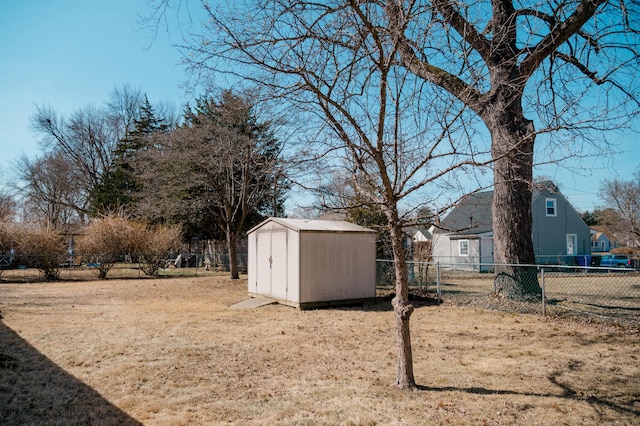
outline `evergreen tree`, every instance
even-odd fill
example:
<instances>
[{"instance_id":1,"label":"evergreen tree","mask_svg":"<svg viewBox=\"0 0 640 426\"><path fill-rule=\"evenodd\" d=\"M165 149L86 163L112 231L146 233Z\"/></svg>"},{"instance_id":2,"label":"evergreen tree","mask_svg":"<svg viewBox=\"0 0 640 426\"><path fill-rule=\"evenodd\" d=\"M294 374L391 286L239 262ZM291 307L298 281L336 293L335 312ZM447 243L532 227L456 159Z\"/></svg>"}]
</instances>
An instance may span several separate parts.
<instances>
[{"instance_id":1,"label":"evergreen tree","mask_svg":"<svg viewBox=\"0 0 640 426\"><path fill-rule=\"evenodd\" d=\"M136 199L136 195L140 190L140 185L136 169L136 160L140 152L151 149L154 145L154 140L159 134L168 132L169 126L163 118L157 117L153 107L145 95L139 111L139 117L134 120L132 130L127 133L124 138L119 140L114 150L115 160L110 168L104 175L100 183L93 188L91 196L92 210L94 214L112 211L123 208L128 209Z\"/></svg>"},{"instance_id":2,"label":"evergreen tree","mask_svg":"<svg viewBox=\"0 0 640 426\"><path fill-rule=\"evenodd\" d=\"M226 91L216 98L203 97L196 100L195 107L187 106L184 115L184 124L173 131L162 146L154 147L146 153L144 181L144 203L139 203L140 212L155 221L168 221L181 223L190 236L207 237L225 236L228 248L232 278L238 278L237 259L237 238L245 231L268 215L282 210L284 193L287 187L285 176L279 161L282 145L274 136L269 123L258 122L252 104L244 97Z\"/></svg>"}]
</instances>

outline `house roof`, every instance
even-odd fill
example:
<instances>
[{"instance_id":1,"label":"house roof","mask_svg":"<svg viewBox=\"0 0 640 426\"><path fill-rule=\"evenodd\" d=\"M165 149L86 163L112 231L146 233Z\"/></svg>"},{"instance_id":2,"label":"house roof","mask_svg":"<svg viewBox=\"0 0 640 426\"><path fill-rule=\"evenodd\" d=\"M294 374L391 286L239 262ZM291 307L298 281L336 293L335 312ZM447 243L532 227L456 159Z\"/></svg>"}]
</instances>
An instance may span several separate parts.
<instances>
[{"instance_id":1,"label":"house roof","mask_svg":"<svg viewBox=\"0 0 640 426\"><path fill-rule=\"evenodd\" d=\"M439 226L434 232L439 233L455 232L460 235L473 235L492 231L492 213L493 191L486 191L466 195L445 218L441 222Z\"/></svg>"},{"instance_id":2,"label":"house roof","mask_svg":"<svg viewBox=\"0 0 640 426\"><path fill-rule=\"evenodd\" d=\"M460 236L469 235L476 235L493 231L492 216L492 207L494 190L467 194L442 221L440 225L433 231L436 233L448 233L453 232ZM543 192L553 194L560 193L556 185L550 181L535 183L532 193L532 202Z\"/></svg>"},{"instance_id":3,"label":"house roof","mask_svg":"<svg viewBox=\"0 0 640 426\"><path fill-rule=\"evenodd\" d=\"M609 241L613 242L617 240L616 239L614 233L605 226L592 226L590 227L595 233L591 236L592 241L598 240L603 234Z\"/></svg>"},{"instance_id":4,"label":"house roof","mask_svg":"<svg viewBox=\"0 0 640 426\"><path fill-rule=\"evenodd\" d=\"M311 231L312 232L360 232L358 233L369 232L374 233L375 231L346 221L330 220L293 219L289 218L280 218L270 217L250 230L249 233L263 226L269 222L274 222L282 226L293 230L297 232Z\"/></svg>"},{"instance_id":5,"label":"house roof","mask_svg":"<svg viewBox=\"0 0 640 426\"><path fill-rule=\"evenodd\" d=\"M431 235L429 228L418 228L414 230L413 234L421 233L422 235L426 237L430 237Z\"/></svg>"}]
</instances>

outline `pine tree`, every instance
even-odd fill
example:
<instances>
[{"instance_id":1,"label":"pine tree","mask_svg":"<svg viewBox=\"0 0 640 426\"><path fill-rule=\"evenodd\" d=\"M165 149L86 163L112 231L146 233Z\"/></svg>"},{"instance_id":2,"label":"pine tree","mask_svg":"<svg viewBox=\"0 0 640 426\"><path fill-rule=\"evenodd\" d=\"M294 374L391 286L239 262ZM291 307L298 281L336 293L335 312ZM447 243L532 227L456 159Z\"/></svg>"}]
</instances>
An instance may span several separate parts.
<instances>
[{"instance_id":1,"label":"pine tree","mask_svg":"<svg viewBox=\"0 0 640 426\"><path fill-rule=\"evenodd\" d=\"M132 130L123 138L117 144L114 151L115 159L111 167L104 175L101 183L93 189L91 198L92 210L94 214L129 208L136 198L136 194L141 189L136 169L136 159L140 151L151 149L154 145L154 139L160 133L168 132L169 126L163 118L157 117L153 107L145 94L143 102L140 107L139 118L134 120Z\"/></svg>"},{"instance_id":2,"label":"pine tree","mask_svg":"<svg viewBox=\"0 0 640 426\"><path fill-rule=\"evenodd\" d=\"M144 202L137 205L146 211L139 212L154 221L180 222L191 236L208 237L224 237L227 243L232 278L238 278L237 249L237 239L247 229L275 211L282 210L283 196L287 186L284 173L280 167L279 160L282 145L274 136L269 123L258 122L251 101L227 91L215 98L204 97L197 99L193 107L187 106L184 115L184 124L172 132L162 146L147 152L148 161L144 176Z\"/></svg>"}]
</instances>

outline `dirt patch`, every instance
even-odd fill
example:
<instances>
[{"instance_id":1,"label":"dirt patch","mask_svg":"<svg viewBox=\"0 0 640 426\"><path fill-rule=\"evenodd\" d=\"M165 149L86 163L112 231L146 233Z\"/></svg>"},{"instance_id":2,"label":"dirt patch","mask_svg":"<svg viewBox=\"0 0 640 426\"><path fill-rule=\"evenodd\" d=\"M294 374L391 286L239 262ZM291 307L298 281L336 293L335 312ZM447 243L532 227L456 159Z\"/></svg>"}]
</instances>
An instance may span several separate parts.
<instances>
[{"instance_id":1,"label":"dirt patch","mask_svg":"<svg viewBox=\"0 0 640 426\"><path fill-rule=\"evenodd\" d=\"M279 304L252 309L231 309L231 305L247 299L246 280L232 281L223 276L153 280L122 280L0 285L0 310L5 319L0 323L0 418L12 423L172 424L368 424L637 424L640 420L640 369L638 365L639 329L504 313L479 308L439 305L427 297L413 295L417 307L411 320L415 375L421 390L407 393L390 386L396 376L395 332L389 294L383 295L376 302L362 306L302 311Z\"/></svg>"}]
</instances>

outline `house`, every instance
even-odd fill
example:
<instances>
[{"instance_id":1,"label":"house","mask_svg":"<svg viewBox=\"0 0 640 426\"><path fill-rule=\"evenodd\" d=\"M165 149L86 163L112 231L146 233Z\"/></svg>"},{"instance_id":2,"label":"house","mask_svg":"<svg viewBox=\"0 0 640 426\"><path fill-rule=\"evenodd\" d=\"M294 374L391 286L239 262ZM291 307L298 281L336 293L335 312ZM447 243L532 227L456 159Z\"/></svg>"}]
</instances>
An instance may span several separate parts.
<instances>
[{"instance_id":1,"label":"house","mask_svg":"<svg viewBox=\"0 0 640 426\"><path fill-rule=\"evenodd\" d=\"M442 263L456 264L459 268L483 271L492 270L493 256L493 236L492 213L493 190L466 195L443 220L440 225L431 229L433 236L433 260ZM536 184L533 192L532 203L533 228L532 237L537 263L548 264L571 264L588 262L591 254L591 237L589 228L578 213L551 181Z\"/></svg>"},{"instance_id":2,"label":"house","mask_svg":"<svg viewBox=\"0 0 640 426\"><path fill-rule=\"evenodd\" d=\"M412 239L414 243L416 242L431 241L432 237L432 236L429 230L424 228L422 229L417 229L414 233Z\"/></svg>"},{"instance_id":3,"label":"house","mask_svg":"<svg viewBox=\"0 0 640 426\"><path fill-rule=\"evenodd\" d=\"M248 231L248 292L251 297L263 296L274 299L280 303L304 309L312 307L355 303L374 298L376 294L376 235L374 231L345 221L315 220L280 218L271 217Z\"/></svg>"},{"instance_id":4,"label":"house","mask_svg":"<svg viewBox=\"0 0 640 426\"><path fill-rule=\"evenodd\" d=\"M603 226L593 226L590 228L591 232L591 252L607 252L614 248L618 247L619 245L615 237L614 233L610 231L607 227Z\"/></svg>"}]
</instances>

